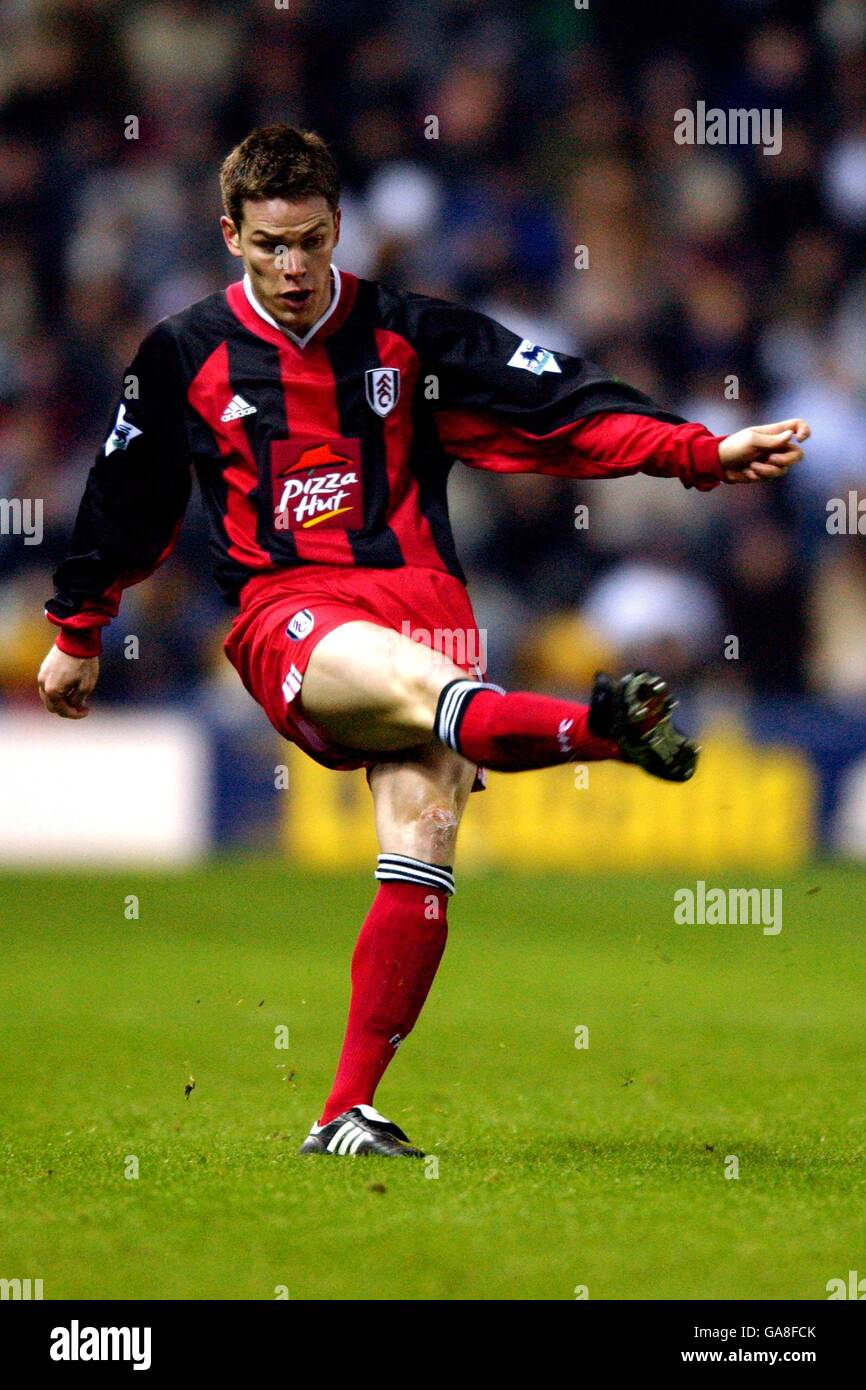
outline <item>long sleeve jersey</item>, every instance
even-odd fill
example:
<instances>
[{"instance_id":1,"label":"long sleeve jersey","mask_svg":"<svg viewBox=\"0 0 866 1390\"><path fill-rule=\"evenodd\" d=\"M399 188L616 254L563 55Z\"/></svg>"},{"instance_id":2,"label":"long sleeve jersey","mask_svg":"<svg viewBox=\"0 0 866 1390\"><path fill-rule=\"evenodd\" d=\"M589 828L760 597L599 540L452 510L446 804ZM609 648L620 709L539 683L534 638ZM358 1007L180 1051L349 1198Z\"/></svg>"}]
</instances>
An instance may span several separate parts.
<instances>
[{"instance_id":1,"label":"long sleeve jersey","mask_svg":"<svg viewBox=\"0 0 866 1390\"><path fill-rule=\"evenodd\" d=\"M56 645L72 656L98 655L102 629L117 613L123 589L151 574L174 547L196 473L208 518L215 580L228 603L238 604L251 577L299 566L428 567L463 578L449 522L446 483L454 462L501 473L532 472L579 480L645 472L707 491L722 479L717 436L656 406L648 397L585 360L533 345L481 313L422 295L397 291L334 269L331 307L303 339L286 332L258 305L245 279L161 321L146 337L126 373L108 435L89 473L66 560L59 566L45 615L61 628Z\"/></svg>"}]
</instances>

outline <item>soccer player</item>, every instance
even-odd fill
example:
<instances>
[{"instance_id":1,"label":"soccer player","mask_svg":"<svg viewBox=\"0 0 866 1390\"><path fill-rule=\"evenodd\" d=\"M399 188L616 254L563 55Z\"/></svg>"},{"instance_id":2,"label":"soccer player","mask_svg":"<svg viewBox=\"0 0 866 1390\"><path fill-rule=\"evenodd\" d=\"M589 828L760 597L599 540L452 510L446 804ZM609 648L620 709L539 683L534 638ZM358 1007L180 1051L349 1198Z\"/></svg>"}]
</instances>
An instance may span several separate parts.
<instances>
[{"instance_id":1,"label":"soccer player","mask_svg":"<svg viewBox=\"0 0 866 1390\"><path fill-rule=\"evenodd\" d=\"M91 470L66 559L57 572L46 615L60 630L37 678L45 708L64 718L83 719L98 678L101 628L116 615L123 589L151 574L172 550L196 472L209 517L216 583L229 603L240 607L224 647L230 660L279 733L329 769L367 768L378 837L377 892L353 953L349 1018L333 1087L300 1152L421 1156L400 1128L372 1107L377 1084L424 1005L443 951L458 824L481 768L510 772L578 760L618 758L672 782L691 777L699 750L673 727L667 685L649 673L597 677L589 705L494 686L460 654L444 650L442 637L459 632L463 654L481 650L449 523L445 485L453 462L502 473L532 472L579 479L650 473L699 490L778 477L800 458L809 427L800 419L768 424L720 437L657 407L649 398L585 361L529 343L478 312L357 278L332 263L340 232L338 171L317 135L281 125L254 130L226 157L221 170L223 238L245 269L243 278L155 325L129 367L107 438Z\"/></svg>"}]
</instances>

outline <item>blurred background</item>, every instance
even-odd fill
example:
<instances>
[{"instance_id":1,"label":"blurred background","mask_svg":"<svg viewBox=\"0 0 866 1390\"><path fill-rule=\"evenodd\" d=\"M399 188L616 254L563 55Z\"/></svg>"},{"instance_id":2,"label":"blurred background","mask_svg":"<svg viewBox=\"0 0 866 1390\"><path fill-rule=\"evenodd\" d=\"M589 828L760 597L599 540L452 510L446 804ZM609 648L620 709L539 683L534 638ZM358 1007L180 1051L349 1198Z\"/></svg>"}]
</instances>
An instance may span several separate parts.
<instances>
[{"instance_id":1,"label":"blurred background","mask_svg":"<svg viewBox=\"0 0 866 1390\"><path fill-rule=\"evenodd\" d=\"M344 228L337 264L358 274L472 304L545 347L586 355L716 433L799 414L814 428L806 459L783 483L700 494L648 477L576 485L533 477L502 479L455 467L450 488L455 529L496 681L584 692L597 666L658 665L684 694L684 721L737 752L714 763L705 844L740 794L740 855L866 854L866 535L856 533L857 501L866 495L866 9L862 0L776 3L748 0L646 7L550 0L515 7L482 0L170 0L7 0L0 12L0 498L44 498L43 543L0 534L0 748L16 795L5 797L4 854L12 857L80 850L82 826L40 832L45 790L84 749L99 802L86 812L91 851L191 857L215 844L277 845L304 823L341 778L306 766L283 786L274 770L288 757L220 651L231 615L211 585L203 513L194 498L176 555L150 582L126 592L120 619L107 634L96 721L60 729L35 711L34 675L53 634L41 616L94 452L106 434L123 369L153 322L238 278L219 236L218 163L253 126L283 120L314 128L331 142L344 176ZM782 149L677 144L674 112L705 106L782 110ZM112 841L127 801L116 779L119 739L158 779L120 849ZM510 784L515 816L544 815L544 798ZM837 497L856 522L845 535L828 533L828 502ZM678 863L690 834L681 816L669 852ZM752 776L768 757L784 773L765 785ZM93 739L100 740L106 781L95 775ZM139 657L126 659L127 634L139 636ZM579 504L589 505L589 526L574 525Z\"/></svg>"}]
</instances>

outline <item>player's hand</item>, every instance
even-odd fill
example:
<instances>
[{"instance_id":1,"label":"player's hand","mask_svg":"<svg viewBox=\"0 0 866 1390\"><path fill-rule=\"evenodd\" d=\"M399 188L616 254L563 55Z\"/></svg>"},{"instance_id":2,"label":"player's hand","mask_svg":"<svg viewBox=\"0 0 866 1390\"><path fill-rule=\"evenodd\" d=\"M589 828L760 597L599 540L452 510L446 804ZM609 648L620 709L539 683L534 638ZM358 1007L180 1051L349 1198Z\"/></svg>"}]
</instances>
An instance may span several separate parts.
<instances>
[{"instance_id":1,"label":"player's hand","mask_svg":"<svg viewBox=\"0 0 866 1390\"><path fill-rule=\"evenodd\" d=\"M803 451L797 446L811 435L811 429L805 421L798 419L749 427L726 437L719 446L719 455L727 482L732 483L765 481L782 476L803 457Z\"/></svg>"},{"instance_id":2,"label":"player's hand","mask_svg":"<svg viewBox=\"0 0 866 1390\"><path fill-rule=\"evenodd\" d=\"M89 712L87 701L97 683L99 672L99 659L71 657L53 645L42 663L37 680L40 696L47 711L65 718L78 719L84 718Z\"/></svg>"}]
</instances>

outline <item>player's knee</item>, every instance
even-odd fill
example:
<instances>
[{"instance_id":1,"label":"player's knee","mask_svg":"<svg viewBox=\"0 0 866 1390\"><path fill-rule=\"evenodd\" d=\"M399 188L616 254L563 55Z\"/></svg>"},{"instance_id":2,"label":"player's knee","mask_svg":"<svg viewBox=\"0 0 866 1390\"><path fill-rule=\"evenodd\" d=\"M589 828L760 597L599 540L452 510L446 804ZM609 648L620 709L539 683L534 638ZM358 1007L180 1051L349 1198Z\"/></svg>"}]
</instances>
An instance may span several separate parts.
<instances>
[{"instance_id":1,"label":"player's knee","mask_svg":"<svg viewBox=\"0 0 866 1390\"><path fill-rule=\"evenodd\" d=\"M461 808L456 799L444 796L419 807L404 807L392 818L388 840L389 845L396 852L402 853L429 864L453 864Z\"/></svg>"},{"instance_id":2,"label":"player's knee","mask_svg":"<svg viewBox=\"0 0 866 1390\"><path fill-rule=\"evenodd\" d=\"M416 836L419 847L431 863L452 863L460 821L460 808L456 796L440 798L423 808L417 819Z\"/></svg>"},{"instance_id":3,"label":"player's knee","mask_svg":"<svg viewBox=\"0 0 866 1390\"><path fill-rule=\"evenodd\" d=\"M377 825L383 850L408 855L425 862L439 865L453 863L457 835L462 815L475 775L475 768L451 753L446 759L439 751L408 766L390 762L378 765L371 770L370 779L376 805Z\"/></svg>"}]
</instances>

